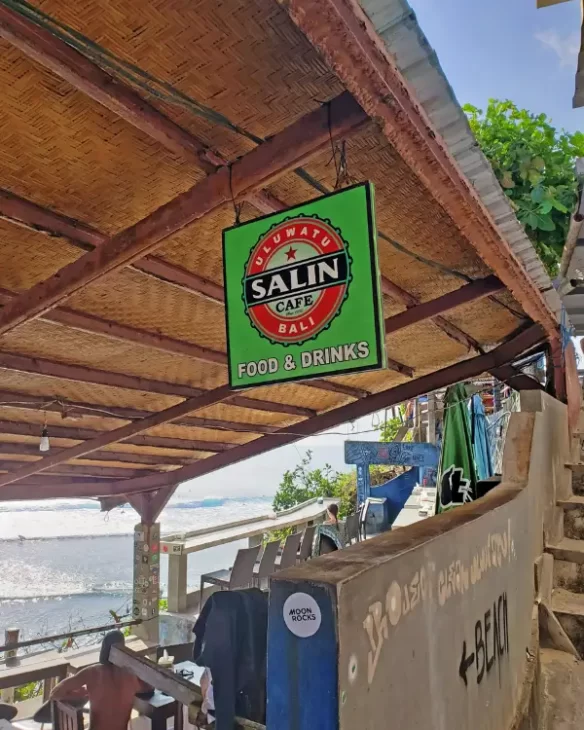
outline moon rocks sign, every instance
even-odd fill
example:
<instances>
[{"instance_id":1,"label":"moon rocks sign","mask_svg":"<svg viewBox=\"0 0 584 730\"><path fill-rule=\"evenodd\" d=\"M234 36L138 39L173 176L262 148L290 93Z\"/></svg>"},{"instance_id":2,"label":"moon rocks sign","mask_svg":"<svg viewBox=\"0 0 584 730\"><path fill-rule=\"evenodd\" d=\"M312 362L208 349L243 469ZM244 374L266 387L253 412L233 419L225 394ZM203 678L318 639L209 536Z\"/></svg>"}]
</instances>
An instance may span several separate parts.
<instances>
[{"instance_id":1,"label":"moon rocks sign","mask_svg":"<svg viewBox=\"0 0 584 730\"><path fill-rule=\"evenodd\" d=\"M226 299L226 319L230 385L239 388L382 368L386 365L377 255L373 189L371 183L363 183L286 210L223 231L223 252Z\"/></svg>"}]
</instances>

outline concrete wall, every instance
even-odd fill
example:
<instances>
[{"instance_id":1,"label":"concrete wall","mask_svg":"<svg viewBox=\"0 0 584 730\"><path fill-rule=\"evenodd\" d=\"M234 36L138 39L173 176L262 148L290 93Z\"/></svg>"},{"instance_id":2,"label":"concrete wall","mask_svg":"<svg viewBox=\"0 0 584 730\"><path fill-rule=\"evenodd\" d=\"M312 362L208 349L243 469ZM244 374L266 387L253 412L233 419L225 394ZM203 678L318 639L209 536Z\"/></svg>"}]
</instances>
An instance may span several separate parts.
<instances>
[{"instance_id":1,"label":"concrete wall","mask_svg":"<svg viewBox=\"0 0 584 730\"><path fill-rule=\"evenodd\" d=\"M568 444L566 408L549 397L528 401L531 411L512 415L505 446L503 484L481 500L278 574L272 582L268 659L268 730L378 730L382 728L433 730L498 730L521 726L520 709L530 695L530 649L533 645L534 562L542 552L544 527L552 532L556 492L562 489ZM301 606L307 618L302 624L290 623L299 617L290 606Z\"/></svg>"}]
</instances>

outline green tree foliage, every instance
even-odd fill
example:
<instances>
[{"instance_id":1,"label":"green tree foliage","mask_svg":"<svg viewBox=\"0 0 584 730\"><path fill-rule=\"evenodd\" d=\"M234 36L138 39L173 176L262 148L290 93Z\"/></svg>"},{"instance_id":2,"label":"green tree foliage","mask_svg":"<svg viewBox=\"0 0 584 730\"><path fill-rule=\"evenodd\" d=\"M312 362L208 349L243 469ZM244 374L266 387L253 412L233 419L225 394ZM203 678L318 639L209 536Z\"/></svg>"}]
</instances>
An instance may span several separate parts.
<instances>
[{"instance_id":1,"label":"green tree foliage","mask_svg":"<svg viewBox=\"0 0 584 730\"><path fill-rule=\"evenodd\" d=\"M575 171L575 159L584 156L584 134L580 132L572 134L556 130L545 114L536 115L517 107L513 102L490 99L486 111L470 105L464 106L472 130L483 152L491 164L499 181L550 275L556 276L569 226L571 214L577 201L578 187Z\"/></svg>"},{"instance_id":2,"label":"green tree foliage","mask_svg":"<svg viewBox=\"0 0 584 730\"><path fill-rule=\"evenodd\" d=\"M356 493L352 492L351 485L347 479L350 475L337 472L327 463L324 468L312 469L312 451L307 451L301 462L292 470L286 470L273 501L274 511L280 511L291 508L308 500L319 497L334 498L338 499L340 516L343 517L355 510L356 502ZM286 536L278 534L279 537Z\"/></svg>"}]
</instances>

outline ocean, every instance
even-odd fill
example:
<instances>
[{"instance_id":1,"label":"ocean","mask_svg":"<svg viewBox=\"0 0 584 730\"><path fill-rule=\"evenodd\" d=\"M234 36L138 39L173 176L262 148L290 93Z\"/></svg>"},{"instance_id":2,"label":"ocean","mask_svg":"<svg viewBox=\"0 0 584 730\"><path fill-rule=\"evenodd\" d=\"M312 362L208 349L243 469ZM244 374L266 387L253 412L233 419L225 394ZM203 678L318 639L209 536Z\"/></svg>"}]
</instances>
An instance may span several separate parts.
<instances>
[{"instance_id":1,"label":"ocean","mask_svg":"<svg viewBox=\"0 0 584 730\"><path fill-rule=\"evenodd\" d=\"M111 623L110 609L120 615L129 614L132 594L133 546L133 527L140 519L130 507L115 510L108 514L100 512L98 503L82 500L50 500L52 501L0 503L0 640L4 638L4 628L19 627L21 640ZM183 487L172 499L160 517L162 535L192 530L271 512L271 497L245 497L189 499ZM201 573L230 566L237 551L245 543L232 543L195 554L189 560L188 584L191 589L197 587ZM163 596L166 590L168 559L161 555L161 585Z\"/></svg>"}]
</instances>

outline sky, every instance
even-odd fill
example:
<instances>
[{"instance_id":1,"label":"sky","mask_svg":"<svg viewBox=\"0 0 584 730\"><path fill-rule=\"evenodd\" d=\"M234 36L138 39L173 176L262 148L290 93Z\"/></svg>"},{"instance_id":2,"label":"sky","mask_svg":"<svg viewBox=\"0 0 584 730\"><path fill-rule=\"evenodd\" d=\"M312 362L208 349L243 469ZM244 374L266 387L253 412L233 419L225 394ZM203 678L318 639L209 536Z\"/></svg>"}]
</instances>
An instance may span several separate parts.
<instances>
[{"instance_id":1,"label":"sky","mask_svg":"<svg viewBox=\"0 0 584 730\"><path fill-rule=\"evenodd\" d=\"M574 0L537 11L535 0L410 0L422 29L435 51L459 102L485 107L489 98L509 99L535 113L546 113L557 126L572 131L584 130L584 109L572 110L572 103L581 24L580 1ZM185 484L179 490L177 497L186 492L200 496L257 496L274 494L285 470L294 468L309 448L313 453L313 466L322 466L327 462L337 470L348 470L343 460L343 444L346 439L377 440L377 435L373 430L381 417L375 415L279 449Z\"/></svg>"},{"instance_id":2,"label":"sky","mask_svg":"<svg viewBox=\"0 0 584 730\"><path fill-rule=\"evenodd\" d=\"M470 103L483 109L489 98L509 99L535 113L546 113L557 126L572 131L584 130L584 109L572 110L572 101L581 27L580 0L573 0L538 10L534 0L410 0L419 24L435 51L460 104Z\"/></svg>"}]
</instances>

